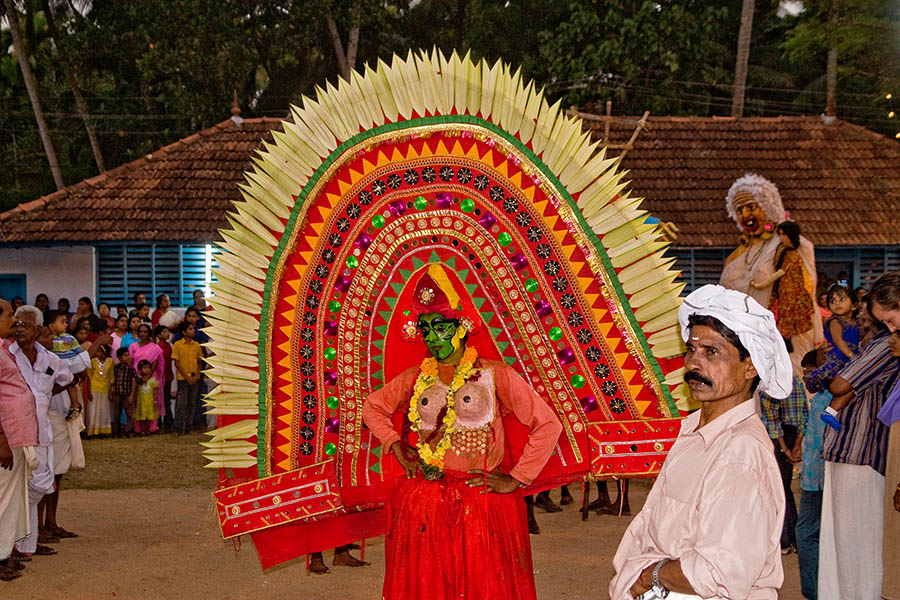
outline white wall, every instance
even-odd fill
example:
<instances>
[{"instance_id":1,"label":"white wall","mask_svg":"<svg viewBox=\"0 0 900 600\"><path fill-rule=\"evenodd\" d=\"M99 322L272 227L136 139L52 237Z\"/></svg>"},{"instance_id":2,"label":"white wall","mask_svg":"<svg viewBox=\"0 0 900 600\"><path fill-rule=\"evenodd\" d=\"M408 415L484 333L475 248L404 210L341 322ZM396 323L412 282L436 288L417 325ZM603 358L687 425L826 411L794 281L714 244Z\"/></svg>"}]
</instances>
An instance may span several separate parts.
<instances>
[{"instance_id":1,"label":"white wall","mask_svg":"<svg viewBox=\"0 0 900 600\"><path fill-rule=\"evenodd\" d=\"M49 295L51 308L56 308L57 298L67 297L74 312L79 297L87 296L95 301L96 293L94 248L90 246L36 246L18 248L0 247L0 273L26 274L26 303L33 304L36 294L43 293Z\"/></svg>"}]
</instances>

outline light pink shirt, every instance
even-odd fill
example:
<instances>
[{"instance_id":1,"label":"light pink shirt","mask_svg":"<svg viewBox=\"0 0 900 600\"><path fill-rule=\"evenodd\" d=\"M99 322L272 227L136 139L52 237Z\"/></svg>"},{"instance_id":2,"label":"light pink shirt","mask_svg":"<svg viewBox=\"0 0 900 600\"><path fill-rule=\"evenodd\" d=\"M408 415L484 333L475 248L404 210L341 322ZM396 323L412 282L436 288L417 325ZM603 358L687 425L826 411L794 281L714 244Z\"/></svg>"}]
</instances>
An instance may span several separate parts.
<instances>
[{"instance_id":1,"label":"light pink shirt","mask_svg":"<svg viewBox=\"0 0 900 600\"><path fill-rule=\"evenodd\" d=\"M785 502L783 489L771 442L751 399L728 411L698 430L700 410L683 420L681 430L643 507L626 531L613 560L616 573L609 586L611 600L631 599L629 590L644 569L664 558L679 560L683 572L697 594L703 598L724 599L775 599L783 580L780 541Z\"/></svg>"},{"instance_id":2,"label":"light pink shirt","mask_svg":"<svg viewBox=\"0 0 900 600\"><path fill-rule=\"evenodd\" d=\"M29 387L20 373L15 358L9 351L10 341L5 339L0 339L0 427L5 433L9 447L14 448L38 445L38 424L36 414L34 398Z\"/></svg>"}]
</instances>

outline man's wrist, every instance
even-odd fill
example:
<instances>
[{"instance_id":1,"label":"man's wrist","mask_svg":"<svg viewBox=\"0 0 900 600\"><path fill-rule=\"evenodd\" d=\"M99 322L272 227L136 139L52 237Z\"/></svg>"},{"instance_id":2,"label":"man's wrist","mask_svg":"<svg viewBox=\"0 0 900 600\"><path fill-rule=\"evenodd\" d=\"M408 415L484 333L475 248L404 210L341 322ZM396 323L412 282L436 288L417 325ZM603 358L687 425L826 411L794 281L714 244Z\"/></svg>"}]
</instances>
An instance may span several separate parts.
<instances>
[{"instance_id":1,"label":"man's wrist","mask_svg":"<svg viewBox=\"0 0 900 600\"><path fill-rule=\"evenodd\" d=\"M656 563L652 572L651 581L652 589L662 596L664 598L669 595L669 590L660 583L660 572L663 566L668 563L671 559L665 558Z\"/></svg>"}]
</instances>

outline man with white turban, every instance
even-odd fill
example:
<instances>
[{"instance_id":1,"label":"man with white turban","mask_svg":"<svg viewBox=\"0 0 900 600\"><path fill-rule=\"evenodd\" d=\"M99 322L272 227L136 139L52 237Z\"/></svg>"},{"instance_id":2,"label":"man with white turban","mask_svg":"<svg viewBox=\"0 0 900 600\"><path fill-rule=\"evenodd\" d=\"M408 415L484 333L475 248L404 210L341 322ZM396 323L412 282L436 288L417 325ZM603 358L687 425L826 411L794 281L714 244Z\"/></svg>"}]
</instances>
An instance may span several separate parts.
<instances>
[{"instance_id":1,"label":"man with white turban","mask_svg":"<svg viewBox=\"0 0 900 600\"><path fill-rule=\"evenodd\" d=\"M790 394L792 382L791 363L771 312L743 293L708 284L687 297L678 312L686 348L685 381L702 408L686 418L644 506L625 533L612 563L617 571L608 588L612 600L649 599L653 598L776 599L783 580L780 540L785 502L780 476L770 440L752 399L755 388L779 398Z\"/></svg>"},{"instance_id":2,"label":"man with white turban","mask_svg":"<svg viewBox=\"0 0 900 600\"><path fill-rule=\"evenodd\" d=\"M742 292L752 297L763 307L769 307L775 283L784 272L777 269L777 253L781 237L775 233L777 226L786 220L787 216L777 185L756 173L747 173L732 184L726 197L726 209L742 233L739 245L726 260L719 282L724 287ZM810 296L812 327L806 331L790 336L793 349L790 355L794 374L802 378L803 372L800 362L803 356L824 340L821 316L815 308L816 270L813 244L801 235L796 250L803 263L805 292Z\"/></svg>"}]
</instances>

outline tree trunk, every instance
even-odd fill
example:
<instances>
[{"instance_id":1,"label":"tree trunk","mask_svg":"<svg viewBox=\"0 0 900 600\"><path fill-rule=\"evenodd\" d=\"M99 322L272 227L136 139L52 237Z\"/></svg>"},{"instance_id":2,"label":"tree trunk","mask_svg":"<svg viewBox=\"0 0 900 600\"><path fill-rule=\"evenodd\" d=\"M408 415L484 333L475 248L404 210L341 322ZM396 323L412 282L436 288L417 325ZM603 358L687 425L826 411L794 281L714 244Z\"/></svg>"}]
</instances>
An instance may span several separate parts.
<instances>
[{"instance_id":1,"label":"tree trunk","mask_svg":"<svg viewBox=\"0 0 900 600\"><path fill-rule=\"evenodd\" d=\"M825 115L832 117L836 116L836 102L837 72L838 51L835 44L835 40L831 39L829 45L826 68L826 100ZM839 16L834 2L832 2L830 20L833 27L832 31L836 30L839 22Z\"/></svg>"},{"instance_id":2,"label":"tree trunk","mask_svg":"<svg viewBox=\"0 0 900 600\"><path fill-rule=\"evenodd\" d=\"M361 2L357 0L354 7L353 14L353 18L349 35L346 55L347 71L345 77L349 82L349 72L355 68L357 49L360 29L361 11Z\"/></svg>"},{"instance_id":3,"label":"tree trunk","mask_svg":"<svg viewBox=\"0 0 900 600\"><path fill-rule=\"evenodd\" d=\"M16 10L12 0L3 0L13 41L14 47L38 127L40 137L46 154L53 179L58 190L65 187L62 178L56 155L40 103L36 81L30 67L18 26Z\"/></svg>"},{"instance_id":4,"label":"tree trunk","mask_svg":"<svg viewBox=\"0 0 900 600\"><path fill-rule=\"evenodd\" d=\"M347 57L344 52L342 41L331 9L327 8L325 14L328 29L332 42L333 46L338 62L339 69L342 77L349 80L349 68L347 62Z\"/></svg>"},{"instance_id":5,"label":"tree trunk","mask_svg":"<svg viewBox=\"0 0 900 600\"><path fill-rule=\"evenodd\" d=\"M463 48L465 37L465 29L467 6L467 0L457 0L456 3L454 20L456 21L454 29L454 44L456 49L460 55L464 54Z\"/></svg>"},{"instance_id":6,"label":"tree trunk","mask_svg":"<svg viewBox=\"0 0 900 600\"><path fill-rule=\"evenodd\" d=\"M740 118L743 114L746 86L747 71L749 59L752 28L755 5L754 0L743 0L735 70L731 116Z\"/></svg>"},{"instance_id":7,"label":"tree trunk","mask_svg":"<svg viewBox=\"0 0 900 600\"><path fill-rule=\"evenodd\" d=\"M105 171L104 161L94 126L90 119L86 102L80 90L70 61L66 61L65 67L68 86L73 94L77 110L84 123L92 150L99 172ZM60 40L60 35L55 23L55 18L49 0L41 0L42 7L47 21L48 29L54 42L57 56L59 56Z\"/></svg>"}]
</instances>

